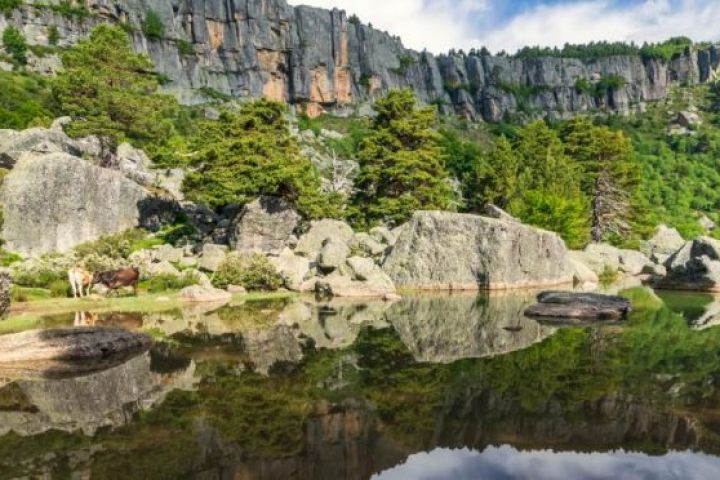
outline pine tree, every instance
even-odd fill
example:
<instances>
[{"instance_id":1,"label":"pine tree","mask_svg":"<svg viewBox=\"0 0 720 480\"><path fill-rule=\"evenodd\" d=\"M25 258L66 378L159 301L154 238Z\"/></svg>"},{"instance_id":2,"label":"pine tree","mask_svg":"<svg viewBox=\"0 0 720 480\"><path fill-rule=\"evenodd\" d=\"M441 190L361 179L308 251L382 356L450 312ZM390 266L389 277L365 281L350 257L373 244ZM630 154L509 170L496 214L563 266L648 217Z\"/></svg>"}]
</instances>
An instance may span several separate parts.
<instances>
[{"instance_id":1,"label":"pine tree","mask_svg":"<svg viewBox=\"0 0 720 480\"><path fill-rule=\"evenodd\" d=\"M483 156L481 160L476 166L476 170L472 182L472 189L474 194L470 196L469 205L472 211L481 212L486 204L491 203L504 209L509 207L510 202L520 194L520 162L510 143L505 136L501 136L493 145L489 152Z\"/></svg>"},{"instance_id":2,"label":"pine tree","mask_svg":"<svg viewBox=\"0 0 720 480\"><path fill-rule=\"evenodd\" d=\"M286 116L286 107L280 103L262 99L244 105L239 112L223 111L219 120L205 120L199 126L199 132L192 141L191 149L195 152L191 164L196 168L187 174L183 188L189 199L214 207L245 203L260 195L280 196L293 204L310 219L327 216L340 217L344 199L338 195L320 193L320 179L310 160L301 155L299 144L291 134Z\"/></svg>"},{"instance_id":3,"label":"pine tree","mask_svg":"<svg viewBox=\"0 0 720 480\"><path fill-rule=\"evenodd\" d=\"M597 242L612 236L625 236L631 231L632 201L632 192L639 182L639 168L631 161L632 149L630 141L621 131L614 131L604 126L596 126L587 118L579 117L567 123L562 132L568 154L578 162L583 170L582 188L591 200L591 219L592 239Z\"/></svg>"},{"instance_id":4,"label":"pine tree","mask_svg":"<svg viewBox=\"0 0 720 480\"><path fill-rule=\"evenodd\" d=\"M53 95L62 112L72 117L74 121L68 128L68 133L78 136L93 134L109 139L113 145L126 138L140 141L161 141L169 136L173 128L170 119L174 116L178 106L176 100L171 96L157 94L159 83L151 61L145 55L134 53L126 33L119 27L102 24L95 27L88 38L79 42L62 56L63 69L53 83Z\"/></svg>"},{"instance_id":5,"label":"pine tree","mask_svg":"<svg viewBox=\"0 0 720 480\"><path fill-rule=\"evenodd\" d=\"M398 224L407 220L415 210L428 209L444 210L450 207L452 198L442 150L439 145L439 136L433 127L436 121L436 112L433 107L417 108L414 94L409 90L396 90L376 102L375 107L377 114L369 134L361 144L358 156L360 168L356 183L357 193L354 198L355 219L358 223L370 225L380 222Z\"/></svg>"}]
</instances>

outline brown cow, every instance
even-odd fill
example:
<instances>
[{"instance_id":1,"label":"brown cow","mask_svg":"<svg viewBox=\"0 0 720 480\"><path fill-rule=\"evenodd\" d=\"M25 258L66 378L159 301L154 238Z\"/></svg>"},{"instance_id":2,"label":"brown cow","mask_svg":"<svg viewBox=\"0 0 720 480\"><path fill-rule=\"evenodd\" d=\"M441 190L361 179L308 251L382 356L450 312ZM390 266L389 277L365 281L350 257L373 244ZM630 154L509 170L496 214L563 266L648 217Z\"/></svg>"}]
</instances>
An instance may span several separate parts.
<instances>
[{"instance_id":1,"label":"brown cow","mask_svg":"<svg viewBox=\"0 0 720 480\"><path fill-rule=\"evenodd\" d=\"M93 276L93 284L103 284L111 291L123 287L132 286L134 294L137 295L137 289L140 277L140 273L138 267L132 267L119 270L102 272L95 272Z\"/></svg>"}]
</instances>

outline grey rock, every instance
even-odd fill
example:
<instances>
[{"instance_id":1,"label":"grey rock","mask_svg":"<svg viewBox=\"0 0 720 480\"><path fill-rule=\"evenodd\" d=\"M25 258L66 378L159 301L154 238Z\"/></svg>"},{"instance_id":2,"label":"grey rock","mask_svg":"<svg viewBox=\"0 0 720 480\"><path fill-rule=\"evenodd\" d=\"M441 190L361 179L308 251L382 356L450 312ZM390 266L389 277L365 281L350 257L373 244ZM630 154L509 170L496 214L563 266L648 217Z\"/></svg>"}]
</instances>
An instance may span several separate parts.
<instances>
[{"instance_id":1,"label":"grey rock","mask_svg":"<svg viewBox=\"0 0 720 480\"><path fill-rule=\"evenodd\" d=\"M327 239L331 239L336 242L349 244L353 237L354 233L352 229L347 223L336 220L324 219L326 220L313 221L309 230L300 237L295 252L313 259L319 252Z\"/></svg>"},{"instance_id":2,"label":"grey rock","mask_svg":"<svg viewBox=\"0 0 720 480\"><path fill-rule=\"evenodd\" d=\"M564 243L556 234L512 222L507 222L480 216L442 212L416 212L410 222L402 231L395 246L384 262L383 269L398 287L422 289L451 290L505 289L573 283L573 270L568 261Z\"/></svg>"},{"instance_id":3,"label":"grey rock","mask_svg":"<svg viewBox=\"0 0 720 480\"><path fill-rule=\"evenodd\" d=\"M698 126L702 124L702 119L699 114L695 111L689 111L679 111L677 118L677 122L681 125L687 128L693 128Z\"/></svg>"},{"instance_id":4,"label":"grey rock","mask_svg":"<svg viewBox=\"0 0 720 480\"><path fill-rule=\"evenodd\" d=\"M597 274L581 261L571 256L569 259L570 264L573 269L573 281L575 285L584 286L591 286L599 284L599 278Z\"/></svg>"},{"instance_id":5,"label":"grey rock","mask_svg":"<svg viewBox=\"0 0 720 480\"><path fill-rule=\"evenodd\" d=\"M289 240L298 224L300 217L290 205L282 199L274 197L260 197L245 206L234 222L231 231L231 245L237 250L243 252L258 252L268 254L278 254L286 247Z\"/></svg>"},{"instance_id":6,"label":"grey rock","mask_svg":"<svg viewBox=\"0 0 720 480\"><path fill-rule=\"evenodd\" d=\"M369 235L376 241L389 246L393 246L397 239L397 231L392 231L386 227L382 226L372 228L369 232Z\"/></svg>"},{"instance_id":7,"label":"grey rock","mask_svg":"<svg viewBox=\"0 0 720 480\"><path fill-rule=\"evenodd\" d=\"M318 266L324 271L329 272L338 268L344 264L350 253L350 249L347 244L330 238L331 239L326 240L319 253L318 258Z\"/></svg>"},{"instance_id":8,"label":"grey rock","mask_svg":"<svg viewBox=\"0 0 720 480\"><path fill-rule=\"evenodd\" d=\"M493 204L487 204L484 208L483 214L488 217L510 222L519 222L517 219L499 207Z\"/></svg>"},{"instance_id":9,"label":"grey rock","mask_svg":"<svg viewBox=\"0 0 720 480\"><path fill-rule=\"evenodd\" d=\"M27 255L58 251L67 251L79 244L106 235L141 226L144 220L145 210L152 202L152 197L146 190L126 178L119 172L94 166L76 157L63 153L48 154L26 154L19 159L15 167L6 177L0 195L4 210L3 236L8 249Z\"/></svg>"},{"instance_id":10,"label":"grey rock","mask_svg":"<svg viewBox=\"0 0 720 480\"><path fill-rule=\"evenodd\" d=\"M228 303L232 298L232 294L224 290L196 285L194 286L190 286L185 288L178 293L179 298L187 301L199 303Z\"/></svg>"},{"instance_id":11,"label":"grey rock","mask_svg":"<svg viewBox=\"0 0 720 480\"><path fill-rule=\"evenodd\" d=\"M317 292L322 295L327 295L335 297L360 298L371 298L369 297L383 298L385 295L395 293L395 288L392 282L388 276L380 273L373 276L367 276L368 280L357 280L348 275L343 274L339 271L336 271L327 276L317 279L315 283Z\"/></svg>"},{"instance_id":12,"label":"grey rock","mask_svg":"<svg viewBox=\"0 0 720 480\"><path fill-rule=\"evenodd\" d=\"M620 249L611 245L603 243L591 243L581 252L576 251L571 253L572 257L586 265L597 274L600 275L607 269L614 271L618 271L632 275L638 275L642 273L646 266L651 265L653 262L642 253L638 251L632 250Z\"/></svg>"},{"instance_id":13,"label":"grey rock","mask_svg":"<svg viewBox=\"0 0 720 480\"><path fill-rule=\"evenodd\" d=\"M167 261L162 261L158 263L153 263L149 264L145 270L150 277L161 275L167 275L180 276L180 271L169 262Z\"/></svg>"},{"instance_id":14,"label":"grey rock","mask_svg":"<svg viewBox=\"0 0 720 480\"><path fill-rule=\"evenodd\" d=\"M525 310L525 315L534 318L541 318L545 320L564 320L571 319L583 321L608 321L624 319L632 309L630 301L623 297L589 293L563 292L543 292L537 298L538 302Z\"/></svg>"},{"instance_id":15,"label":"grey rock","mask_svg":"<svg viewBox=\"0 0 720 480\"><path fill-rule=\"evenodd\" d=\"M685 243L685 241L676 229L667 227L666 225L660 225L652 238L651 238L641 246L641 252L652 258L655 255L671 255L681 248Z\"/></svg>"},{"instance_id":16,"label":"grey rock","mask_svg":"<svg viewBox=\"0 0 720 480\"><path fill-rule=\"evenodd\" d=\"M657 287L662 288L716 292L720 292L720 242L710 237L700 237L687 243L666 261L667 276L658 282Z\"/></svg>"},{"instance_id":17,"label":"grey rock","mask_svg":"<svg viewBox=\"0 0 720 480\"><path fill-rule=\"evenodd\" d=\"M718 227L717 226L715 222L708 217L707 215L703 215L699 220L699 224L704 230L709 232L713 230Z\"/></svg>"},{"instance_id":18,"label":"grey rock","mask_svg":"<svg viewBox=\"0 0 720 480\"><path fill-rule=\"evenodd\" d=\"M88 327L90 328L73 328L49 330L35 330L14 334L0 335L0 362L21 362L45 360L63 360L67 361L96 359L105 358L114 354L119 354L142 350L150 346L152 341L147 335L133 332L118 328Z\"/></svg>"},{"instance_id":19,"label":"grey rock","mask_svg":"<svg viewBox=\"0 0 720 480\"><path fill-rule=\"evenodd\" d=\"M363 232L355 234L351 242L352 248L353 251L358 252L363 256L372 257L379 257L385 252L386 246L368 234Z\"/></svg>"},{"instance_id":20,"label":"grey rock","mask_svg":"<svg viewBox=\"0 0 720 480\"><path fill-rule=\"evenodd\" d=\"M285 287L292 291L302 291L302 286L304 281L310 270L310 262L307 258L296 255L287 247L276 257L270 257L269 260L273 264L284 281Z\"/></svg>"},{"instance_id":21,"label":"grey rock","mask_svg":"<svg viewBox=\"0 0 720 480\"><path fill-rule=\"evenodd\" d=\"M5 130L0 130L0 167L10 169L14 167L21 155L28 153L42 154L53 153L64 153L75 156L80 156L83 152L76 142L68 137L62 130L55 129L35 128L31 128L23 131Z\"/></svg>"},{"instance_id":22,"label":"grey rock","mask_svg":"<svg viewBox=\"0 0 720 480\"><path fill-rule=\"evenodd\" d=\"M179 263L183 259L184 255L184 250L181 248L177 248L168 244L164 244L154 247L151 252L154 261L161 262Z\"/></svg>"},{"instance_id":23,"label":"grey rock","mask_svg":"<svg viewBox=\"0 0 720 480\"><path fill-rule=\"evenodd\" d=\"M217 271L226 258L228 250L227 246L207 243L203 245L202 252L198 265L200 269L211 272Z\"/></svg>"},{"instance_id":24,"label":"grey rock","mask_svg":"<svg viewBox=\"0 0 720 480\"><path fill-rule=\"evenodd\" d=\"M0 271L0 318L6 315L10 307L11 303L11 276L10 272L6 271Z\"/></svg>"}]
</instances>

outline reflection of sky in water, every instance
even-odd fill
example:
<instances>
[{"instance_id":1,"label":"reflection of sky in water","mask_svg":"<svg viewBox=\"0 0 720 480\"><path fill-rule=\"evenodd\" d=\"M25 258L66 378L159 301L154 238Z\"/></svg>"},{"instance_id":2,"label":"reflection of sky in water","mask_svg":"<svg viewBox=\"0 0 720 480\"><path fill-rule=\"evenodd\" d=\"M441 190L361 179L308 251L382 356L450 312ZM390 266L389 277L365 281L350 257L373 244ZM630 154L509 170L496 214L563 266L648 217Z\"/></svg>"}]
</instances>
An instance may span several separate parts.
<instances>
[{"instance_id":1,"label":"reflection of sky in water","mask_svg":"<svg viewBox=\"0 0 720 480\"><path fill-rule=\"evenodd\" d=\"M605 453L584 453L564 452L556 453L548 450L520 452L509 446L489 447L482 453L465 449L456 450L438 449L431 452L411 455L405 463L374 476L373 480L495 480L528 479L536 480L579 479L603 480L608 479L637 480L663 479L696 480L720 479L720 458L694 452L672 452L662 456L649 456L645 454L620 451Z\"/></svg>"}]
</instances>

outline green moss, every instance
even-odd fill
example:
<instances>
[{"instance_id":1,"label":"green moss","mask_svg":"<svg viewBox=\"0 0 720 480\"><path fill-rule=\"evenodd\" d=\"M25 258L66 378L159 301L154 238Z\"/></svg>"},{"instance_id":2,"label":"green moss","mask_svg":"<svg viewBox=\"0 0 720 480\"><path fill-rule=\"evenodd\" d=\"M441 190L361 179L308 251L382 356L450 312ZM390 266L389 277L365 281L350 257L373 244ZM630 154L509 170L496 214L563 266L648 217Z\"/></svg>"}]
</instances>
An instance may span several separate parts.
<instances>
[{"instance_id":1,"label":"green moss","mask_svg":"<svg viewBox=\"0 0 720 480\"><path fill-rule=\"evenodd\" d=\"M194 55L195 51L192 43L188 41L182 39L177 41L178 51L181 55L185 56L189 56Z\"/></svg>"},{"instance_id":2,"label":"green moss","mask_svg":"<svg viewBox=\"0 0 720 480\"><path fill-rule=\"evenodd\" d=\"M12 14L12 11L18 8L22 5L22 0L0 0L0 13L1 13L8 17Z\"/></svg>"}]
</instances>

